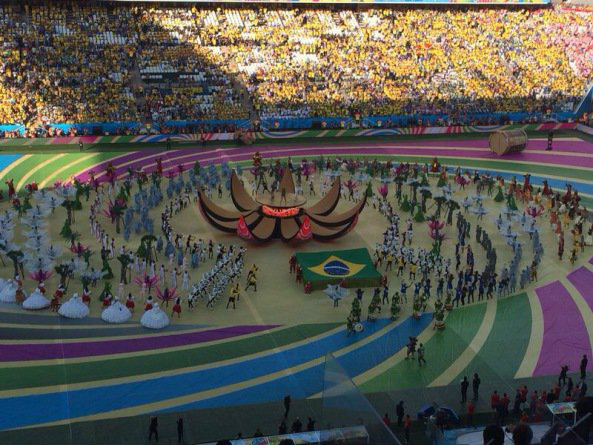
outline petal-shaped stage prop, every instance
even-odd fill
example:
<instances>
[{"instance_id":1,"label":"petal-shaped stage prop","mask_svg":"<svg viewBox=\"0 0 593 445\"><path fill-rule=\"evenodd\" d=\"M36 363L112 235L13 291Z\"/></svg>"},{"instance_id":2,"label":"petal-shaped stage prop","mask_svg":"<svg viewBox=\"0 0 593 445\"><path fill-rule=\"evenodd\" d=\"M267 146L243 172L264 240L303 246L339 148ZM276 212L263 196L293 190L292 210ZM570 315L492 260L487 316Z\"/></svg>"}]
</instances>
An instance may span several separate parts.
<instances>
[{"instance_id":1,"label":"petal-shaped stage prop","mask_svg":"<svg viewBox=\"0 0 593 445\"><path fill-rule=\"evenodd\" d=\"M283 176L281 180L279 190L283 190L288 194L294 194L295 192L295 187L292 175L289 169L285 167L284 171Z\"/></svg>"},{"instance_id":2,"label":"petal-shaped stage prop","mask_svg":"<svg viewBox=\"0 0 593 445\"><path fill-rule=\"evenodd\" d=\"M338 214L332 214L340 199L340 181L337 177L328 193L319 201L308 209L303 207L306 203L304 196L296 194L292 175L286 168L280 183L280 192L258 195L254 201L248 193L234 171L231 177L231 195L233 203L238 211L229 210L216 205L201 189L198 193L200 210L205 219L212 225L222 231L236 234L244 239L254 239L260 241L265 241L278 238L287 241L294 239L302 241L313 238L319 240L330 240L344 235L354 228L358 220L358 216L366 204L366 194L363 200L345 212Z\"/></svg>"},{"instance_id":3,"label":"petal-shaped stage prop","mask_svg":"<svg viewBox=\"0 0 593 445\"><path fill-rule=\"evenodd\" d=\"M328 192L322 199L312 206L307 209L307 213L310 215L314 214L319 215L326 216L334 211L339 201L340 197L340 192L341 186L339 178L336 178L331 188Z\"/></svg>"},{"instance_id":4,"label":"petal-shaped stage prop","mask_svg":"<svg viewBox=\"0 0 593 445\"><path fill-rule=\"evenodd\" d=\"M311 219L311 221L321 226L330 228L342 226L350 223L353 219L357 217L364 207L366 203L366 193L362 200L356 205L347 211L340 214L332 214L328 216L322 216L310 213L308 209L305 210L305 212Z\"/></svg>"},{"instance_id":5,"label":"petal-shaped stage prop","mask_svg":"<svg viewBox=\"0 0 593 445\"><path fill-rule=\"evenodd\" d=\"M198 193L200 210L205 219L212 225L220 230L231 233L236 231L238 221L242 214L239 212L235 212L224 209L216 204L207 197L203 190L199 190Z\"/></svg>"},{"instance_id":6,"label":"petal-shaped stage prop","mask_svg":"<svg viewBox=\"0 0 593 445\"><path fill-rule=\"evenodd\" d=\"M234 204L236 208L242 212L248 211L252 211L258 208L259 204L251 198L245 189L244 186L239 179L234 169L231 176L231 196Z\"/></svg>"}]
</instances>

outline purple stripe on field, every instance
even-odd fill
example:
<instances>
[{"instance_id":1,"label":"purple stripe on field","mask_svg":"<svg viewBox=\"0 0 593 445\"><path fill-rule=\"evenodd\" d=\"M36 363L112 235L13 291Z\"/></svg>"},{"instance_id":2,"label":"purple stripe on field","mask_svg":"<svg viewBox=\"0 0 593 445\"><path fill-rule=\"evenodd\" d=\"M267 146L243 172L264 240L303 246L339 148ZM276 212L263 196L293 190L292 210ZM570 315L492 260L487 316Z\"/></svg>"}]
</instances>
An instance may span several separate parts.
<instances>
[{"instance_id":1,"label":"purple stripe on field","mask_svg":"<svg viewBox=\"0 0 593 445\"><path fill-rule=\"evenodd\" d=\"M445 146L465 148L489 148L489 141L487 135L483 138L474 139L446 140L442 139L424 140L421 137L417 140L409 140L393 142L388 142L396 146L419 146L434 147ZM560 152L589 153L593 154L593 144L587 141L579 140L572 141L560 140L555 140L553 144L553 152ZM526 150L545 150L547 147L547 140L545 137L541 139L529 139Z\"/></svg>"},{"instance_id":2,"label":"purple stripe on field","mask_svg":"<svg viewBox=\"0 0 593 445\"><path fill-rule=\"evenodd\" d=\"M89 176L88 176L87 172L92 170L96 173L102 172L106 170L111 161L114 165L140 158L148 153L144 151L134 151L127 154L110 159L106 161L103 161L92 167L84 170L84 180L88 180ZM82 180L82 174L81 177Z\"/></svg>"},{"instance_id":3,"label":"purple stripe on field","mask_svg":"<svg viewBox=\"0 0 593 445\"><path fill-rule=\"evenodd\" d=\"M558 373L561 366L568 365L571 370L578 370L581 358L584 353L591 357L591 343L581 313L567 290L558 280L535 290L542 308L544 325L543 344L533 376L550 375Z\"/></svg>"},{"instance_id":4,"label":"purple stripe on field","mask_svg":"<svg viewBox=\"0 0 593 445\"><path fill-rule=\"evenodd\" d=\"M259 151L264 155L281 156L313 156L330 153L337 155L342 154L351 154L370 155L377 154L410 155L464 157L486 159L500 161L538 162L543 164L566 165L593 168L593 157L589 158L565 155L518 153L508 155L502 158L488 151L444 149L420 149L412 147L399 147L392 144L380 146L351 148L347 147L326 146L322 148L274 147L259 147ZM177 165L181 163L185 166L189 166L197 160L209 159L210 161L223 159L231 161L249 160L256 149L248 149L242 148L224 149L197 152L191 148L174 152L158 152L133 164L133 167L146 166L147 172L151 172L150 166L155 164L158 157L164 157L164 168L168 171L171 164ZM115 167L118 177L127 172L129 166ZM87 172L77 176L82 180L87 178ZM180 160L172 159L178 156L185 156Z\"/></svg>"},{"instance_id":5,"label":"purple stripe on field","mask_svg":"<svg viewBox=\"0 0 593 445\"><path fill-rule=\"evenodd\" d=\"M582 266L568 274L567 277L571 283L578 291L582 296L587 303L592 313L593 311L593 274L590 270L583 266ZM589 363L589 366L593 366L593 363Z\"/></svg>"},{"instance_id":6,"label":"purple stripe on field","mask_svg":"<svg viewBox=\"0 0 593 445\"><path fill-rule=\"evenodd\" d=\"M553 152L590 154L593 154L593 144L586 141L561 141L557 140L553 142ZM536 140L529 140L526 150L528 151L533 150L545 150L547 147L547 139L538 139Z\"/></svg>"},{"instance_id":7,"label":"purple stripe on field","mask_svg":"<svg viewBox=\"0 0 593 445\"><path fill-rule=\"evenodd\" d=\"M135 168L155 163L157 158L162 157L166 160L185 155L195 155L192 160L220 157L233 156L239 153L246 155L246 160L257 150L265 154L279 155L302 154L304 148L314 150L311 155L330 152L338 154L343 153L352 153L352 148L357 148L357 152L364 154L373 154L377 153L415 155L419 154L440 156L460 156L509 160L528 162L536 162L593 167L593 159L588 159L581 156L557 156L552 153L540 154L532 154L528 151L546 149L547 140L530 140L527 152L517 153L500 158L492 153L478 150L472 151L471 148L488 149L488 139L482 139L450 140L416 140L396 141L386 144L371 146L366 148L349 145L350 149L340 146L331 146L318 149L307 147L296 147L292 145L278 145L248 148L244 147L222 148L211 150L201 150L194 147L170 151L151 151L145 150L131 153L112 160L116 168L116 174L120 176L127 171L129 167ZM593 145L585 141L556 141L553 149L557 152L593 153ZM100 174L106 170L109 161L105 161L94 167L95 172ZM88 180L88 169L79 174L78 178L83 181ZM435 147L434 154L428 149L415 149L415 147ZM470 149L455 153L454 147ZM135 160L140 160L129 165L121 165ZM451 149L438 149L437 147L451 147Z\"/></svg>"},{"instance_id":8,"label":"purple stripe on field","mask_svg":"<svg viewBox=\"0 0 593 445\"><path fill-rule=\"evenodd\" d=\"M487 137L480 139L467 139L447 141L435 139L437 140L400 141L400 145L436 146L450 145L465 148L489 148L489 142ZM553 144L553 152L593 154L593 144L587 141L579 140L572 141L560 140L555 140ZM545 137L541 139L528 139L527 151L542 150L546 150L547 146L547 140Z\"/></svg>"},{"instance_id":9,"label":"purple stripe on field","mask_svg":"<svg viewBox=\"0 0 593 445\"><path fill-rule=\"evenodd\" d=\"M153 164L155 165L158 158L163 158L163 166L168 162L177 162L173 159L184 156L190 156L193 161L214 156L214 157L223 158L229 153L245 153L245 149L237 148L231 148L211 150L203 150L195 148L186 148L186 149L167 151L146 151L134 152L133 155L115 158L113 164L115 168L115 172L118 177L127 172L129 168L133 169L142 167ZM106 179L101 176L105 174L108 163L106 161L102 169L94 168L97 177L100 181ZM89 179L89 168L77 175L78 180L85 181ZM249 152L251 157L254 152Z\"/></svg>"},{"instance_id":10,"label":"purple stripe on field","mask_svg":"<svg viewBox=\"0 0 593 445\"><path fill-rule=\"evenodd\" d=\"M593 257L589 259L589 263L592 264L593 264Z\"/></svg>"},{"instance_id":11,"label":"purple stripe on field","mask_svg":"<svg viewBox=\"0 0 593 445\"><path fill-rule=\"evenodd\" d=\"M278 326L276 325L241 325L214 329L206 331L158 336L148 336L139 338L88 342L26 344L21 343L0 345L0 362L7 361L17 361L40 360L94 356L142 351L169 348L213 341L264 331Z\"/></svg>"},{"instance_id":12,"label":"purple stripe on field","mask_svg":"<svg viewBox=\"0 0 593 445\"><path fill-rule=\"evenodd\" d=\"M183 150L173 150L169 152L154 150L142 150L140 151L135 151L100 163L90 168L87 168L77 175L77 178L82 181L86 181L90 178L89 171L94 171L96 176L98 176L105 173L109 164L112 163L116 170L116 172L121 169L121 172L126 172L130 166L131 167L141 166L145 161L132 162L146 157L155 160L159 157L165 157L168 155L173 155ZM117 167L130 162L132 163L123 167ZM185 151L194 152L196 151L187 149Z\"/></svg>"}]
</instances>

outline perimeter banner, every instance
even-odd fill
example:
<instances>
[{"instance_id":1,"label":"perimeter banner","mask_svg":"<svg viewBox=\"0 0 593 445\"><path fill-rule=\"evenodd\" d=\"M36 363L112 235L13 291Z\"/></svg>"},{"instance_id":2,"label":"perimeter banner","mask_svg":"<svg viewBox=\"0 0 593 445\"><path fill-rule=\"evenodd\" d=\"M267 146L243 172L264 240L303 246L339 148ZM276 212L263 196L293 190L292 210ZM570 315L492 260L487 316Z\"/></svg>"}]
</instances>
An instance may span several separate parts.
<instances>
[{"instance_id":1,"label":"perimeter banner","mask_svg":"<svg viewBox=\"0 0 593 445\"><path fill-rule=\"evenodd\" d=\"M130 3L139 2L146 3L151 1L161 3L165 2L184 3L276 3L299 4L464 4L487 5L540 5L551 4L551 0L187 0L183 1L175 0L99 0L112 2L117 1L125 3Z\"/></svg>"}]
</instances>

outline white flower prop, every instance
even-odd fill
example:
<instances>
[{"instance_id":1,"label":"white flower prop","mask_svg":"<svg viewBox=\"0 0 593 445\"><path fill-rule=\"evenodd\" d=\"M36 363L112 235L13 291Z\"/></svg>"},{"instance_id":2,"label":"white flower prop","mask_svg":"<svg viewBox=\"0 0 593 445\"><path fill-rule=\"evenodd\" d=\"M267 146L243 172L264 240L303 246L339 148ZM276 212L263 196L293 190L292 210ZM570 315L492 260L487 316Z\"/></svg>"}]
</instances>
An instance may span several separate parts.
<instances>
[{"instance_id":1,"label":"white flower prop","mask_svg":"<svg viewBox=\"0 0 593 445\"><path fill-rule=\"evenodd\" d=\"M31 293L29 297L24 300L23 304L23 308L29 310L38 310L46 308L50 306L50 301L42 294L38 288L33 292Z\"/></svg>"},{"instance_id":2,"label":"white flower prop","mask_svg":"<svg viewBox=\"0 0 593 445\"><path fill-rule=\"evenodd\" d=\"M78 293L74 293L72 297L66 302L62 305L58 311L60 315L66 318L76 319L80 319L84 318L88 316L90 311L87 305L83 303L81 298Z\"/></svg>"},{"instance_id":3,"label":"white flower prop","mask_svg":"<svg viewBox=\"0 0 593 445\"><path fill-rule=\"evenodd\" d=\"M108 323L118 324L127 322L131 319L132 315L129 309L119 301L118 302L117 297L112 304L108 307L102 311L101 318L104 321Z\"/></svg>"},{"instance_id":4,"label":"white flower prop","mask_svg":"<svg viewBox=\"0 0 593 445\"><path fill-rule=\"evenodd\" d=\"M166 327L170 324L169 318L165 312L161 310L158 304L154 304L153 308L145 312L141 318L140 322L142 326L151 329L162 329Z\"/></svg>"}]
</instances>

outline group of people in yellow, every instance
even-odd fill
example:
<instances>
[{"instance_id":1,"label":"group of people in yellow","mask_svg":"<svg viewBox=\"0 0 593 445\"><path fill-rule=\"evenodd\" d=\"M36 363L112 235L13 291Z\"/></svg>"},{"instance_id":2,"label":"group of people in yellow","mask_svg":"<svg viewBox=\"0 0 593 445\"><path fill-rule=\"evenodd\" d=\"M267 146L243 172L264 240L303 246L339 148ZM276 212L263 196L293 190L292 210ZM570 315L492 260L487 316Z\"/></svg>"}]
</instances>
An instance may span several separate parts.
<instances>
[{"instance_id":1,"label":"group of people in yellow","mask_svg":"<svg viewBox=\"0 0 593 445\"><path fill-rule=\"evenodd\" d=\"M26 4L1 4L0 49L0 123L14 123L33 118L54 122L73 122L137 120L143 115L165 113L172 119L228 119L249 117L248 102L263 116L322 116L375 115L491 111L554 111L578 101L593 78L593 30L593 8L557 6L534 8L422 8L403 6L359 9L313 6L296 8L288 5L179 6L51 4ZM202 73L177 79L174 88L139 84L131 78L134 70L157 72ZM134 91L145 95L146 106L134 98ZM208 89L209 100L204 98L204 88Z\"/></svg>"},{"instance_id":2,"label":"group of people in yellow","mask_svg":"<svg viewBox=\"0 0 593 445\"><path fill-rule=\"evenodd\" d=\"M5 123L22 123L29 119L37 119L49 122L85 122L137 120L135 101L127 86L129 74L133 64L135 30L127 26L131 13L124 8L117 8L114 15L110 15L107 8L72 4L71 11L64 5L9 4L0 5L3 24L0 35L0 122Z\"/></svg>"}]
</instances>

